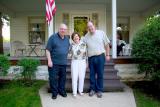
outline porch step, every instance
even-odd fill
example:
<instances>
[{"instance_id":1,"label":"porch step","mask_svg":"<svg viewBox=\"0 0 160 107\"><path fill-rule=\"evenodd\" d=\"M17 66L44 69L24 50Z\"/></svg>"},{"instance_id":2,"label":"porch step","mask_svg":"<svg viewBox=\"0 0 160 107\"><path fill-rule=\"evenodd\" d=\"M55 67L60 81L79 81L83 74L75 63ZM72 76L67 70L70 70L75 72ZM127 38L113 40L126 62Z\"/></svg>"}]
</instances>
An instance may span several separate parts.
<instances>
[{"instance_id":1,"label":"porch step","mask_svg":"<svg viewBox=\"0 0 160 107\"><path fill-rule=\"evenodd\" d=\"M111 75L104 73L104 80L119 80L120 78L121 77L114 75L116 74L111 74ZM85 78L86 79L90 79L89 73L86 73ZM67 79L71 79L71 75L67 73L66 78Z\"/></svg>"},{"instance_id":2,"label":"porch step","mask_svg":"<svg viewBox=\"0 0 160 107\"><path fill-rule=\"evenodd\" d=\"M105 63L104 68L109 69L113 69L115 65L114 63ZM70 68L71 64L72 63L67 63L67 68Z\"/></svg>"},{"instance_id":3,"label":"porch step","mask_svg":"<svg viewBox=\"0 0 160 107\"><path fill-rule=\"evenodd\" d=\"M103 87L104 85L104 89L105 93L107 91L123 91L124 87L124 84L120 81L120 77L118 76L117 75L118 70L117 70L114 68L115 64L114 65L113 60L109 61L107 61L104 66L104 82ZM71 72L71 61L69 58L68 62L66 72L67 70L66 81L66 91L71 92L72 90ZM90 82L89 69L87 69L85 77L84 90L86 93L89 90Z\"/></svg>"},{"instance_id":4,"label":"porch step","mask_svg":"<svg viewBox=\"0 0 160 107\"><path fill-rule=\"evenodd\" d=\"M103 87L104 91L105 92L110 92L119 91L123 91L124 85L124 84L117 80L104 80L104 86L103 84L104 89ZM69 80L67 80L66 83L66 91L71 92L72 92L72 83L71 79ZM84 86L84 92L88 92L89 91L90 83L89 84L89 79L85 79Z\"/></svg>"}]
</instances>

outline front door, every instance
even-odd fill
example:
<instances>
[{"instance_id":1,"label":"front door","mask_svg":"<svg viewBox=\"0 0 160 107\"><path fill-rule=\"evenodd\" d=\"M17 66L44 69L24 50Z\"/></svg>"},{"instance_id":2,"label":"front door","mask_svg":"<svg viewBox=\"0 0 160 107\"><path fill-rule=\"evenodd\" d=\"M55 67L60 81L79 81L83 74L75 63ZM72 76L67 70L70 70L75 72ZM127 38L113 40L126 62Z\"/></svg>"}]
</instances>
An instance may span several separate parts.
<instances>
[{"instance_id":1,"label":"front door","mask_svg":"<svg viewBox=\"0 0 160 107\"><path fill-rule=\"evenodd\" d=\"M81 35L79 36L84 36L87 32L87 21L91 19L90 18L89 15L72 15L72 30L73 32L77 32Z\"/></svg>"}]
</instances>

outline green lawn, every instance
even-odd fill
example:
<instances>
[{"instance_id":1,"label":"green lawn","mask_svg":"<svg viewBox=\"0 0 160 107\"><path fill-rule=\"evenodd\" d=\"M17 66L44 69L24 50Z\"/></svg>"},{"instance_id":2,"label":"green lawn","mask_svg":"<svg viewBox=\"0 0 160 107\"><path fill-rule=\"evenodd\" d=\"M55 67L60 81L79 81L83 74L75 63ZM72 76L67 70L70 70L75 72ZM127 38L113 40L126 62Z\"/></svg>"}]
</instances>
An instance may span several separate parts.
<instances>
[{"instance_id":1,"label":"green lawn","mask_svg":"<svg viewBox=\"0 0 160 107\"><path fill-rule=\"evenodd\" d=\"M27 87L20 85L19 85L16 83L9 83L5 85L0 85L0 107L42 107L41 104L39 95L38 91L43 84L47 83L43 81L36 81L32 87ZM136 99L137 107L160 107L160 101L157 100L152 97L145 94L139 90L138 89L134 89L134 94Z\"/></svg>"},{"instance_id":2,"label":"green lawn","mask_svg":"<svg viewBox=\"0 0 160 107\"><path fill-rule=\"evenodd\" d=\"M160 107L160 101L156 99L151 96L145 94L139 90L138 89L134 89L134 93L137 105L137 107Z\"/></svg>"},{"instance_id":3,"label":"green lawn","mask_svg":"<svg viewBox=\"0 0 160 107\"><path fill-rule=\"evenodd\" d=\"M36 81L32 87L28 87L20 85L19 85L16 83L9 83L6 85L0 86L0 107L41 107L41 104L39 95L38 91L40 88L45 82L43 81Z\"/></svg>"}]
</instances>

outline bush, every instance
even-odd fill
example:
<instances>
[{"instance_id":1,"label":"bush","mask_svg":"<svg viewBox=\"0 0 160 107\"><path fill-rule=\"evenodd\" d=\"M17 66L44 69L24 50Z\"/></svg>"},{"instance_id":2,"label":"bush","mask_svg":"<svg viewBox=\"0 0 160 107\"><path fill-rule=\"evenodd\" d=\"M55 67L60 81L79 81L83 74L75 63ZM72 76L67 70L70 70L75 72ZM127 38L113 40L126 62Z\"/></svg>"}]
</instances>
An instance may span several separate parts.
<instances>
[{"instance_id":1,"label":"bush","mask_svg":"<svg viewBox=\"0 0 160 107\"><path fill-rule=\"evenodd\" d=\"M141 59L141 63L138 65L139 73L143 73L144 72L146 73L146 77L151 77L151 79L160 81L160 68L159 70L160 64L160 16L154 16L147 19L147 20L145 24L142 29L139 30L136 34L134 40L133 38L133 43L132 45L133 49L132 53L133 57L140 59Z\"/></svg>"},{"instance_id":2,"label":"bush","mask_svg":"<svg viewBox=\"0 0 160 107\"><path fill-rule=\"evenodd\" d=\"M35 72L37 69L38 65L40 65L40 61L38 60L33 59L29 59L23 58L25 59L21 59L18 63L18 65L23 67L23 70L21 74L23 81L25 84L26 85L32 85L34 77L35 77Z\"/></svg>"},{"instance_id":3,"label":"bush","mask_svg":"<svg viewBox=\"0 0 160 107\"><path fill-rule=\"evenodd\" d=\"M0 75L3 76L7 74L7 70L9 69L10 65L10 63L7 56L1 55L0 56Z\"/></svg>"}]
</instances>

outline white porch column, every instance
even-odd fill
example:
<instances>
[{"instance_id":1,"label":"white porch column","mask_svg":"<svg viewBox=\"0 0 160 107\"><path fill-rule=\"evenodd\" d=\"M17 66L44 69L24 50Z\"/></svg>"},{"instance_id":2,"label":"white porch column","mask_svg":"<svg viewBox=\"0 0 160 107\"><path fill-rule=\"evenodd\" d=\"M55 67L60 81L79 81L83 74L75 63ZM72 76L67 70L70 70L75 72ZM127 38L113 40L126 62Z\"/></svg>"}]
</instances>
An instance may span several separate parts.
<instances>
[{"instance_id":1,"label":"white porch column","mask_svg":"<svg viewBox=\"0 0 160 107\"><path fill-rule=\"evenodd\" d=\"M117 24L116 26L117 22L117 15L116 11L117 13L116 8L117 10L116 4L116 0L112 0L112 58L117 58L117 49L116 36L116 28Z\"/></svg>"},{"instance_id":2,"label":"white porch column","mask_svg":"<svg viewBox=\"0 0 160 107\"><path fill-rule=\"evenodd\" d=\"M55 25L54 27L55 23L55 17L53 17L50 23L50 25L48 25L48 38L54 33Z\"/></svg>"}]
</instances>

